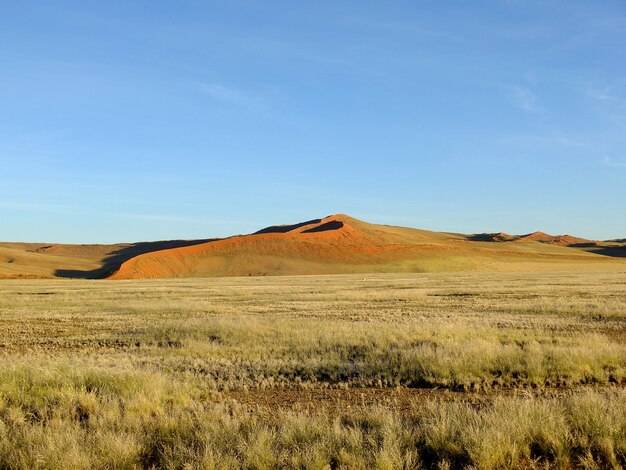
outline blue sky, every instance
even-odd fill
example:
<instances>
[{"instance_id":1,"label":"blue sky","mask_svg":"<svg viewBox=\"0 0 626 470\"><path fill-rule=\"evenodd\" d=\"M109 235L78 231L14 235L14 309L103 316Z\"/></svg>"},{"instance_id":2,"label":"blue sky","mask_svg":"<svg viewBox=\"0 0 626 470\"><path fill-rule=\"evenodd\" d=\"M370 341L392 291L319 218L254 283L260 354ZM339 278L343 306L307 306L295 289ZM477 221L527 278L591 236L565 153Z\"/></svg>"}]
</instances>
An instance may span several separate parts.
<instances>
[{"instance_id":1,"label":"blue sky","mask_svg":"<svg viewBox=\"0 0 626 470\"><path fill-rule=\"evenodd\" d=\"M0 240L61 242L109 242L222 236L253 231L269 224L294 222L341 212L372 222L469 233L488 231L569 233L594 238L626 237L626 3L619 1L535 1L509 0L485 2L243 1L34 1L0 2Z\"/></svg>"}]
</instances>

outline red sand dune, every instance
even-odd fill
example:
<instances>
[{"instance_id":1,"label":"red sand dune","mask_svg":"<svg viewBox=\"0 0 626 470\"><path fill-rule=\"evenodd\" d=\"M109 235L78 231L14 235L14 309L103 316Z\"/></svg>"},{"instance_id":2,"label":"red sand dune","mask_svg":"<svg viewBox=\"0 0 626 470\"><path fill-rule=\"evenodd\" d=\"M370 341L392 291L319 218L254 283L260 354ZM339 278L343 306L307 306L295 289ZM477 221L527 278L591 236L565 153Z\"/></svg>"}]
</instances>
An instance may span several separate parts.
<instances>
[{"instance_id":1,"label":"red sand dune","mask_svg":"<svg viewBox=\"0 0 626 470\"><path fill-rule=\"evenodd\" d=\"M396 242L387 234L365 229L366 224L344 215L336 215L302 224L269 227L254 234L227 238L193 246L149 253L134 258L124 263L110 279L166 277L202 273L213 273L217 275L238 275L283 273L285 266L280 259L295 260L287 271L298 271L296 264L301 264L303 274L311 270L307 264L379 264L399 257L414 244Z\"/></svg>"},{"instance_id":2,"label":"red sand dune","mask_svg":"<svg viewBox=\"0 0 626 470\"><path fill-rule=\"evenodd\" d=\"M196 276L231 276L287 274L312 274L375 271L411 271L457 269L476 269L480 265L492 265L505 259L578 259L598 256L558 247L532 250L514 243L493 244L471 242L471 237L456 234L432 232L406 228L369 224L342 214L297 224L272 226L250 235L231 237L197 245L142 254L123 263L110 279L154 278ZM496 234L491 238L509 242L517 238L504 234Z\"/></svg>"},{"instance_id":3,"label":"red sand dune","mask_svg":"<svg viewBox=\"0 0 626 470\"><path fill-rule=\"evenodd\" d=\"M525 235L519 236L518 241L536 241L548 244L562 246L568 246L576 244L586 244L593 243L593 241L568 235L559 235L553 236L540 231Z\"/></svg>"},{"instance_id":4,"label":"red sand dune","mask_svg":"<svg viewBox=\"0 0 626 470\"><path fill-rule=\"evenodd\" d=\"M212 240L177 240L110 245L75 245L32 243L0 243L0 278L49 277L130 279L143 278L310 274L331 274L365 272L416 272L529 269L543 268L568 269L571 262L592 264L623 263L626 259L626 247L616 242L594 242L570 236L553 236L540 232L521 236L511 235L502 232L471 235L434 232L409 228L370 224L342 214L295 224L270 226L253 234Z\"/></svg>"},{"instance_id":5,"label":"red sand dune","mask_svg":"<svg viewBox=\"0 0 626 470\"><path fill-rule=\"evenodd\" d=\"M550 235L540 231L537 231L532 233L518 236L520 240L530 241L530 240L534 241L538 241L542 242L550 240L553 237Z\"/></svg>"}]
</instances>

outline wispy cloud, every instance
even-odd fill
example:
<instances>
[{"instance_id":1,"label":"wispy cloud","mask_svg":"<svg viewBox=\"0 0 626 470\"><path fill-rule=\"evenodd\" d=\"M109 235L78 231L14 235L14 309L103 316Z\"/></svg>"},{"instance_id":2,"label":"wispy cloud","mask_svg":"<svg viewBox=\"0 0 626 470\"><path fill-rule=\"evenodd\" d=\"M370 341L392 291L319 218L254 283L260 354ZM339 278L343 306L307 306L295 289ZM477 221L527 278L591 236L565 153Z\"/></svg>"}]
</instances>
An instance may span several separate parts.
<instances>
[{"instance_id":1,"label":"wispy cloud","mask_svg":"<svg viewBox=\"0 0 626 470\"><path fill-rule=\"evenodd\" d=\"M597 18L592 19L591 23L599 32L606 33L622 34L626 33L626 15L623 14L615 16L605 16Z\"/></svg>"},{"instance_id":2,"label":"wispy cloud","mask_svg":"<svg viewBox=\"0 0 626 470\"><path fill-rule=\"evenodd\" d=\"M575 139L563 134L554 136L554 143L562 147L571 148L589 149L593 147L587 143L577 139Z\"/></svg>"},{"instance_id":3,"label":"wispy cloud","mask_svg":"<svg viewBox=\"0 0 626 470\"><path fill-rule=\"evenodd\" d=\"M538 76L536 71L529 71L524 74L524 80L533 86L536 86L539 82Z\"/></svg>"},{"instance_id":4,"label":"wispy cloud","mask_svg":"<svg viewBox=\"0 0 626 470\"><path fill-rule=\"evenodd\" d=\"M591 101L595 112L621 128L626 128L626 81L622 81L606 86L587 86L584 92Z\"/></svg>"},{"instance_id":5,"label":"wispy cloud","mask_svg":"<svg viewBox=\"0 0 626 470\"><path fill-rule=\"evenodd\" d=\"M41 212L54 213L70 213L82 217L86 215L98 217L107 217L127 219L158 222L187 223L205 224L214 222L213 220L175 215L163 214L145 214L105 212L89 210L87 212L86 208L63 204L53 204L33 202L0 201L0 210L4 209L8 210Z\"/></svg>"},{"instance_id":6,"label":"wispy cloud","mask_svg":"<svg viewBox=\"0 0 626 470\"><path fill-rule=\"evenodd\" d=\"M210 96L219 100L234 102L240 102L245 101L245 97L240 91L215 83L201 83L200 88L203 92Z\"/></svg>"},{"instance_id":7,"label":"wispy cloud","mask_svg":"<svg viewBox=\"0 0 626 470\"><path fill-rule=\"evenodd\" d=\"M535 112L538 110L536 97L534 93L529 89L524 87L516 86L511 89L510 98L515 105L524 111L529 112Z\"/></svg>"},{"instance_id":8,"label":"wispy cloud","mask_svg":"<svg viewBox=\"0 0 626 470\"><path fill-rule=\"evenodd\" d=\"M606 102L617 102L621 101L619 97L615 95L610 87L605 87L601 88L587 88L587 96L597 101Z\"/></svg>"},{"instance_id":9,"label":"wispy cloud","mask_svg":"<svg viewBox=\"0 0 626 470\"><path fill-rule=\"evenodd\" d=\"M74 209L75 207L70 205L28 202L0 201L0 209L19 210L37 211L48 212L54 212Z\"/></svg>"},{"instance_id":10,"label":"wispy cloud","mask_svg":"<svg viewBox=\"0 0 626 470\"><path fill-rule=\"evenodd\" d=\"M615 160L609 157L605 157L602 163L604 167L617 168L622 168L626 169L626 159L624 160Z\"/></svg>"},{"instance_id":11,"label":"wispy cloud","mask_svg":"<svg viewBox=\"0 0 626 470\"><path fill-rule=\"evenodd\" d=\"M355 18L351 21L357 25L374 30L400 35L431 40L442 40L455 42L459 42L463 40L461 36L439 29L435 29L410 22L394 21L376 21L366 20L359 18Z\"/></svg>"},{"instance_id":12,"label":"wispy cloud","mask_svg":"<svg viewBox=\"0 0 626 470\"><path fill-rule=\"evenodd\" d=\"M521 134L517 133L499 137L494 140L495 143L506 146L510 148L521 148L539 150L537 149L549 150L590 151L598 147L583 136L575 138L566 133L543 133Z\"/></svg>"},{"instance_id":13,"label":"wispy cloud","mask_svg":"<svg viewBox=\"0 0 626 470\"><path fill-rule=\"evenodd\" d=\"M251 108L266 108L267 104L264 100L254 95L247 92L217 83L212 83L200 82L198 85L199 91L213 99L242 107Z\"/></svg>"},{"instance_id":14,"label":"wispy cloud","mask_svg":"<svg viewBox=\"0 0 626 470\"><path fill-rule=\"evenodd\" d=\"M193 223L209 223L208 220L196 218L176 216L177 215L155 214L140 214L118 213L105 214L112 217L147 221L162 222L170 222Z\"/></svg>"}]
</instances>

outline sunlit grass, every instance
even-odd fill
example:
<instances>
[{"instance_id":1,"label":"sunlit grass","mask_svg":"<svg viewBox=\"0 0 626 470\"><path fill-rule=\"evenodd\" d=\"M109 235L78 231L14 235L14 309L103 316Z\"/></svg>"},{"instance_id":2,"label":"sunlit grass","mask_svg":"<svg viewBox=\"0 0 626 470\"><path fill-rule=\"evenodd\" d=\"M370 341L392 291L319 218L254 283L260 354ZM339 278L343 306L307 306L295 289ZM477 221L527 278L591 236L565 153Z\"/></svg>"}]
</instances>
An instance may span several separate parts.
<instances>
[{"instance_id":1,"label":"sunlit grass","mask_svg":"<svg viewBox=\"0 0 626 470\"><path fill-rule=\"evenodd\" d=\"M623 273L593 273L335 276L123 282L45 281L5 281L0 284L0 468L453 468L472 466L479 468L617 468L626 465L626 394L626 277ZM262 397L290 390L295 400L307 400L307 391L335 389L338 395L347 388L376 390L417 388L433 390L405 405L344 400L333 406L312 403L305 407L269 404ZM237 402L234 394L254 392L255 401ZM446 390L467 391L451 398L440 394Z\"/></svg>"},{"instance_id":2,"label":"sunlit grass","mask_svg":"<svg viewBox=\"0 0 626 470\"><path fill-rule=\"evenodd\" d=\"M158 375L98 368L71 370L67 363L43 362L37 365L21 364L1 369L0 412L0 468L229 468L242 466L248 468L323 468L328 465L340 468L418 468L423 465L476 466L480 468L524 468L534 464L549 464L560 468L581 465L604 468L626 464L626 395L624 391L566 392L562 398L520 397L497 397L483 405L429 399L416 401L404 412L377 406L358 407L329 414L286 410L277 410L262 419L253 410L231 402L216 400L199 389Z\"/></svg>"}]
</instances>

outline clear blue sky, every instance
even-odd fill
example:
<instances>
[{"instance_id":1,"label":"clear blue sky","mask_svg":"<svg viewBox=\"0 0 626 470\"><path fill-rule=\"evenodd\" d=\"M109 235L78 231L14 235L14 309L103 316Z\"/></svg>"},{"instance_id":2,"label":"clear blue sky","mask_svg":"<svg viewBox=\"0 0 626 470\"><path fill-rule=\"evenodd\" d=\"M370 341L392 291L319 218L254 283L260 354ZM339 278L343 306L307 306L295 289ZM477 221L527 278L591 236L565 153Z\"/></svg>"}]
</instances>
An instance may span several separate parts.
<instances>
[{"instance_id":1,"label":"clear blue sky","mask_svg":"<svg viewBox=\"0 0 626 470\"><path fill-rule=\"evenodd\" d=\"M106 242L209 237L249 232L270 224L294 222L341 212L373 222L468 233L488 231L569 233L594 238L626 237L626 3L622 1L531 0L475 1L222 1L19 1L0 1L0 240L67 242Z\"/></svg>"}]
</instances>

